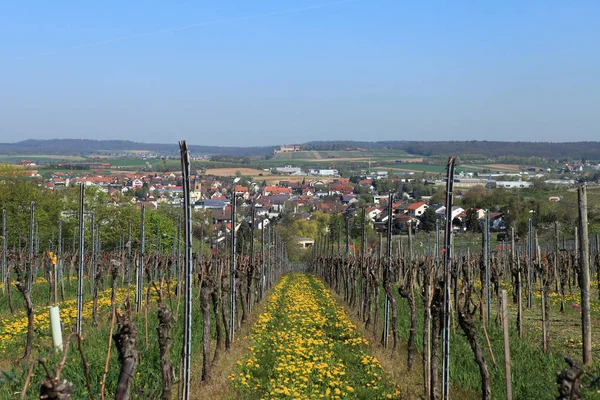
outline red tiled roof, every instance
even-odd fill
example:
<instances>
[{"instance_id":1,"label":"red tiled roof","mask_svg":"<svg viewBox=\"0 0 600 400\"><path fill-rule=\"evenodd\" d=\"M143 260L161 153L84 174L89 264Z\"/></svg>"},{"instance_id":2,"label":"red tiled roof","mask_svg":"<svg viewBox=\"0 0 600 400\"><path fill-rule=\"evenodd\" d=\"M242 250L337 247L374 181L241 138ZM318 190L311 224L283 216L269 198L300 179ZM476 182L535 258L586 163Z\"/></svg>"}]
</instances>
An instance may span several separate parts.
<instances>
[{"instance_id":1,"label":"red tiled roof","mask_svg":"<svg viewBox=\"0 0 600 400\"><path fill-rule=\"evenodd\" d=\"M424 202L416 202L414 203L413 203L407 207L407 210L415 210L427 204Z\"/></svg>"}]
</instances>

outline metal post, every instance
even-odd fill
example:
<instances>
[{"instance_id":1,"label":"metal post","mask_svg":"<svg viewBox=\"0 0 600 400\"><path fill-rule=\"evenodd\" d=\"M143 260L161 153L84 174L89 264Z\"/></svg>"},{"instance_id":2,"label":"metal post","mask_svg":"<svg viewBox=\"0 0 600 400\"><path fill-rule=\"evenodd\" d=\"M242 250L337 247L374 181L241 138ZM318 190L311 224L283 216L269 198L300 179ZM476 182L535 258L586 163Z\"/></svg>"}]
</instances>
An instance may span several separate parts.
<instances>
[{"instance_id":1,"label":"metal post","mask_svg":"<svg viewBox=\"0 0 600 400\"><path fill-rule=\"evenodd\" d=\"M91 212L90 232L90 274L89 278L90 284L90 294L94 295L93 294L93 290L95 282L96 269L95 260L95 219L94 214L95 213Z\"/></svg>"},{"instance_id":2,"label":"metal post","mask_svg":"<svg viewBox=\"0 0 600 400\"><path fill-rule=\"evenodd\" d=\"M82 182L80 185L80 195L79 218L79 256L80 262L78 274L78 283L77 306L77 322L76 329L77 333L81 335L82 329L83 295L84 297L83 288L84 260L85 255L84 252L84 210L85 186Z\"/></svg>"},{"instance_id":3,"label":"metal post","mask_svg":"<svg viewBox=\"0 0 600 400\"><path fill-rule=\"evenodd\" d=\"M180 145L184 193L185 239L184 266L185 264L185 288L184 331L184 335L182 373L182 400L188 400L190 396L191 358L192 318L192 244L192 208L190 194L190 179L189 174L190 164L187 143L181 140Z\"/></svg>"},{"instance_id":4,"label":"metal post","mask_svg":"<svg viewBox=\"0 0 600 400\"><path fill-rule=\"evenodd\" d=\"M528 308L532 308L532 273L533 249L532 226L532 220L533 219L529 218L528 223L528 266L527 270L528 278Z\"/></svg>"},{"instance_id":5,"label":"metal post","mask_svg":"<svg viewBox=\"0 0 600 400\"><path fill-rule=\"evenodd\" d=\"M2 232L3 242L2 265L2 290L4 295L4 293L7 281L7 244L8 238L7 238L6 215L6 211L4 208L3 213L3 223Z\"/></svg>"},{"instance_id":6,"label":"metal post","mask_svg":"<svg viewBox=\"0 0 600 400\"><path fill-rule=\"evenodd\" d=\"M266 285L268 289L270 284L269 280L271 268L272 267L271 258L271 243L272 241L271 236L272 238L271 231L271 225L269 222L268 230L267 235L268 233L267 242L267 266L266 281Z\"/></svg>"},{"instance_id":7,"label":"metal post","mask_svg":"<svg viewBox=\"0 0 600 400\"><path fill-rule=\"evenodd\" d=\"M491 316L491 309L490 278L490 231L489 210L486 210L485 218L484 245L484 249L485 275L486 283L485 281L486 291L486 323L490 324L489 323Z\"/></svg>"},{"instance_id":8,"label":"metal post","mask_svg":"<svg viewBox=\"0 0 600 400\"><path fill-rule=\"evenodd\" d=\"M392 204L392 196L390 193L388 200L388 209L387 232L387 260L385 270L385 280L390 280L391 267L392 259L392 248L391 244L392 236L392 213L393 209ZM388 297L388 293L386 293L386 300L384 306L384 327L383 344L386 349L388 346L388 341L390 321L390 300Z\"/></svg>"},{"instance_id":9,"label":"metal post","mask_svg":"<svg viewBox=\"0 0 600 400\"><path fill-rule=\"evenodd\" d=\"M254 259L254 246L255 224L255 205L253 202L251 213L251 236L250 243L251 241L250 256L250 269L248 283L247 303L248 311L250 312L252 308L252 294L255 264Z\"/></svg>"},{"instance_id":10,"label":"metal post","mask_svg":"<svg viewBox=\"0 0 600 400\"><path fill-rule=\"evenodd\" d=\"M338 255L341 254L341 223L338 222L337 237L337 251Z\"/></svg>"},{"instance_id":11,"label":"metal post","mask_svg":"<svg viewBox=\"0 0 600 400\"><path fill-rule=\"evenodd\" d=\"M260 293L261 301L264 297L265 287L265 263L264 242L265 224L265 220L264 218L262 222L261 233L261 295Z\"/></svg>"},{"instance_id":12,"label":"metal post","mask_svg":"<svg viewBox=\"0 0 600 400\"><path fill-rule=\"evenodd\" d=\"M128 254L127 261L127 281L128 285L131 285L132 275L132 270L131 272L132 264L131 262L132 258L132 249L131 228L131 220L128 220L128 235L127 250Z\"/></svg>"},{"instance_id":13,"label":"metal post","mask_svg":"<svg viewBox=\"0 0 600 400\"><path fill-rule=\"evenodd\" d=\"M35 203L36 202L32 201L30 207L30 227L29 250L29 259L28 282L28 288L31 293L32 288L32 284L34 280L34 270L33 266L34 262L34 243L35 209Z\"/></svg>"},{"instance_id":14,"label":"metal post","mask_svg":"<svg viewBox=\"0 0 600 400\"><path fill-rule=\"evenodd\" d=\"M440 245L440 233L439 235L440 227L440 222L438 218L436 216L436 241L435 250L436 254L435 257L436 269L436 273L439 269L439 265Z\"/></svg>"},{"instance_id":15,"label":"metal post","mask_svg":"<svg viewBox=\"0 0 600 400\"><path fill-rule=\"evenodd\" d=\"M139 264L137 270L137 277L136 281L137 285L136 290L136 308L138 312L142 309L143 295L144 266L145 240L145 206L142 202L141 209L141 240L140 251Z\"/></svg>"},{"instance_id":16,"label":"metal post","mask_svg":"<svg viewBox=\"0 0 600 400\"><path fill-rule=\"evenodd\" d=\"M158 266L159 256L161 251L160 246L161 248L160 235L160 227L157 223L156 228L155 260L152 276L150 280L154 280L157 279L158 275ZM202 255L202 247L203 239L201 235L201 250L200 254Z\"/></svg>"},{"instance_id":17,"label":"metal post","mask_svg":"<svg viewBox=\"0 0 600 400\"><path fill-rule=\"evenodd\" d=\"M57 255L57 277L59 280L63 280L62 261L62 219L59 219L58 224L58 243L56 251ZM56 302L58 302L58 299L55 299Z\"/></svg>"},{"instance_id":18,"label":"metal post","mask_svg":"<svg viewBox=\"0 0 600 400\"><path fill-rule=\"evenodd\" d=\"M36 259L39 254L39 242L40 244L39 236L39 222L36 222L35 225L35 251ZM36 265L37 267L37 263L36 261ZM37 269L36 270L37 272Z\"/></svg>"},{"instance_id":19,"label":"metal post","mask_svg":"<svg viewBox=\"0 0 600 400\"><path fill-rule=\"evenodd\" d=\"M231 293L230 302L230 343L233 343L235 335L235 325L236 317L235 319L236 307L236 292L235 288L236 280L236 272L235 268L236 264L236 230L235 232L236 224L236 197L234 189L232 192L232 197L231 234L231 256L230 279L230 295Z\"/></svg>"},{"instance_id":20,"label":"metal post","mask_svg":"<svg viewBox=\"0 0 600 400\"><path fill-rule=\"evenodd\" d=\"M178 215L177 238L177 258L176 262L177 274L177 285L178 295L181 288L181 214ZM218 240L218 235L217 238Z\"/></svg>"},{"instance_id":21,"label":"metal post","mask_svg":"<svg viewBox=\"0 0 600 400\"><path fill-rule=\"evenodd\" d=\"M446 220L445 241L444 264L445 268L444 285L444 299L443 326L442 330L443 340L443 362L442 371L443 377L442 381L443 399L445 400L449 399L449 372L450 332L450 297L452 262L452 216L453 194L454 172L455 161L453 157L450 157L448 163L446 194Z\"/></svg>"},{"instance_id":22,"label":"metal post","mask_svg":"<svg viewBox=\"0 0 600 400\"><path fill-rule=\"evenodd\" d=\"M581 304L582 310L582 333L583 355L583 365L590 365L592 361L592 342L591 329L590 306L590 273L589 250L588 225L587 206L587 189L583 183L578 189L580 244L580 269L581 273L580 280Z\"/></svg>"},{"instance_id":23,"label":"metal post","mask_svg":"<svg viewBox=\"0 0 600 400\"><path fill-rule=\"evenodd\" d=\"M347 257L349 254L349 219L347 216L345 219L345 251Z\"/></svg>"}]
</instances>

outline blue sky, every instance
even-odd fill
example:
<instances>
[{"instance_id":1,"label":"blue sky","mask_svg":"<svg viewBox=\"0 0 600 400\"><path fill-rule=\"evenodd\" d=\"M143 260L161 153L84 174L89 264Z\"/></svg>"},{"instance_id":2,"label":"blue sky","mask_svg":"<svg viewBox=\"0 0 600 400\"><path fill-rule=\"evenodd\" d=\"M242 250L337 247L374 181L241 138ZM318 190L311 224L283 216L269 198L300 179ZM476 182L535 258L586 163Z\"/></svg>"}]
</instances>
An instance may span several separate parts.
<instances>
[{"instance_id":1,"label":"blue sky","mask_svg":"<svg viewBox=\"0 0 600 400\"><path fill-rule=\"evenodd\" d=\"M192 144L223 145L256 145L294 143L316 140L521 140L544 141L598 140L600 136L600 1L504 1L500 2L368 0L340 1L298 0L212 1L105 1L99 2L26 0L2 3L0 11L0 142L12 142L30 138L124 139L164 143L186 138Z\"/></svg>"}]
</instances>

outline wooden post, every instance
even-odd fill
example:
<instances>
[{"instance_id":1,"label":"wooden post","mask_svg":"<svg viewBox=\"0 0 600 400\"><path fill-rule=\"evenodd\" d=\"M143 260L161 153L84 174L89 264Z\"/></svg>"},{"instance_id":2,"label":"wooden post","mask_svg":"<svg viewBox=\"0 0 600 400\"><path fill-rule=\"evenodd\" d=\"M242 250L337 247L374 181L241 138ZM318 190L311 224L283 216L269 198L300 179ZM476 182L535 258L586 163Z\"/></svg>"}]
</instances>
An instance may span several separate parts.
<instances>
[{"instance_id":1,"label":"wooden post","mask_svg":"<svg viewBox=\"0 0 600 400\"><path fill-rule=\"evenodd\" d=\"M505 372L506 386L506 400L512 400L511 375L511 368L510 361L511 363L510 350L509 330L508 323L508 316L507 295L507 291L503 289L501 293L502 299L502 317L503 323L504 345Z\"/></svg>"},{"instance_id":2,"label":"wooden post","mask_svg":"<svg viewBox=\"0 0 600 400\"><path fill-rule=\"evenodd\" d=\"M589 247L587 211L587 192L586 187L583 183L578 189L579 221L579 229L580 233L579 238L580 244L579 248L580 252L579 256L581 268L580 284L582 315L582 331L583 353L583 361L584 365L591 365L592 357L592 344L591 331L590 308L590 296L589 292L590 284L589 257Z\"/></svg>"}]
</instances>

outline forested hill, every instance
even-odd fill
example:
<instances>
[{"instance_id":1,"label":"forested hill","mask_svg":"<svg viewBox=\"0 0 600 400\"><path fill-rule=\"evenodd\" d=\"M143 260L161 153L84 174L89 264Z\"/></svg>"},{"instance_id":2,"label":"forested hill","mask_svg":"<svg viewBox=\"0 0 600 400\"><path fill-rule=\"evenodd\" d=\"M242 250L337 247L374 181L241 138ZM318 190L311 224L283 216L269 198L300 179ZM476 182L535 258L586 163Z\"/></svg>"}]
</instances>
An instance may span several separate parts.
<instances>
[{"instance_id":1,"label":"forested hill","mask_svg":"<svg viewBox=\"0 0 600 400\"><path fill-rule=\"evenodd\" d=\"M454 155L475 154L488 157L507 156L529 157L570 158L594 160L600 160L600 142L514 142L492 141L388 141L370 142L348 141L315 141L302 145L303 150L341 150L349 148L361 148L370 149L385 148L403 150L411 154L428 156L441 155Z\"/></svg>"},{"instance_id":2,"label":"forested hill","mask_svg":"<svg viewBox=\"0 0 600 400\"><path fill-rule=\"evenodd\" d=\"M27 140L15 143L0 143L0 154L62 155L87 155L100 152L111 152L142 151L142 150L169 154L175 154L179 152L179 148L177 143L164 144L154 143L144 143L121 140L56 139L49 140ZM233 147L211 146L189 145L190 151L196 154L240 156L251 156L271 154L274 147Z\"/></svg>"},{"instance_id":3,"label":"forested hill","mask_svg":"<svg viewBox=\"0 0 600 400\"><path fill-rule=\"evenodd\" d=\"M600 142L513 142L491 141L384 141L374 142L352 141L316 141L301 144L302 150L320 150L324 151L354 149L358 148L375 150L380 149L392 149L403 150L410 154L430 156L477 154L487 157L509 156L528 157L570 158L592 160L600 160ZM63 155L85 155L106 151L110 153L143 150L175 155L179 151L177 143L164 144L154 143L142 143L122 140L52 139L50 140L27 140L15 143L0 143L0 154ZM191 145L190 150L196 154L238 156L265 156L271 154L276 146L235 147Z\"/></svg>"}]
</instances>

